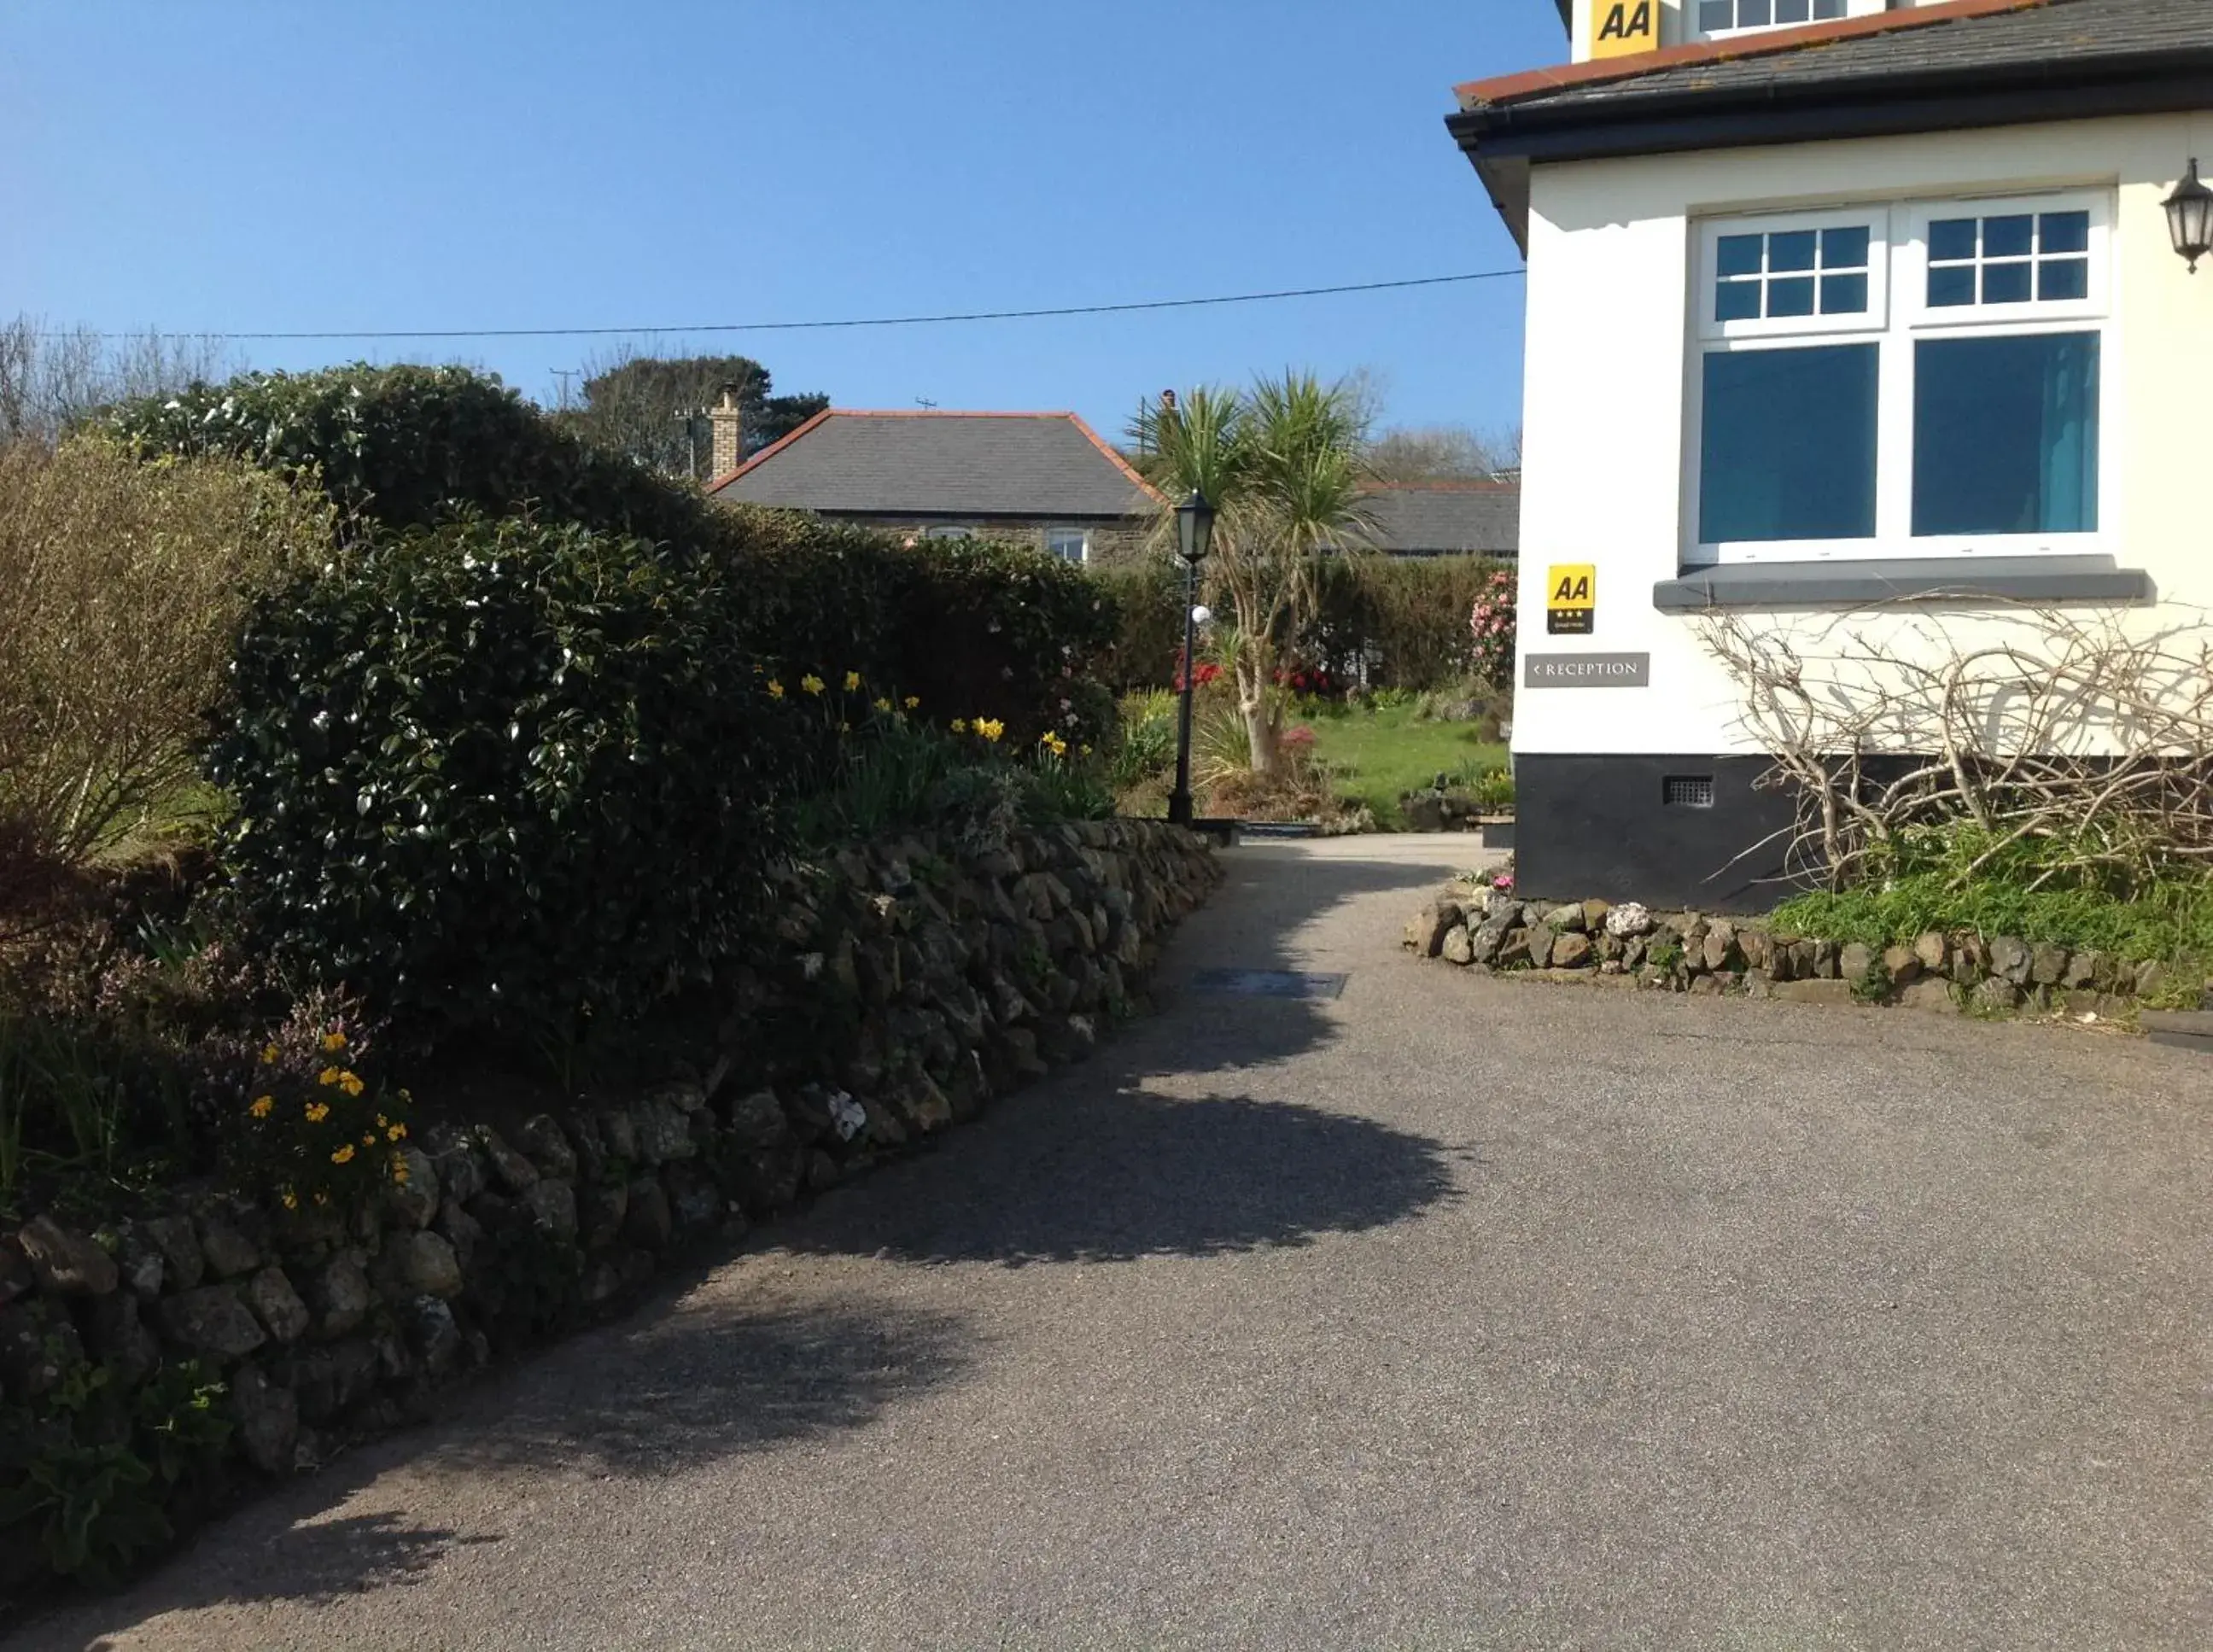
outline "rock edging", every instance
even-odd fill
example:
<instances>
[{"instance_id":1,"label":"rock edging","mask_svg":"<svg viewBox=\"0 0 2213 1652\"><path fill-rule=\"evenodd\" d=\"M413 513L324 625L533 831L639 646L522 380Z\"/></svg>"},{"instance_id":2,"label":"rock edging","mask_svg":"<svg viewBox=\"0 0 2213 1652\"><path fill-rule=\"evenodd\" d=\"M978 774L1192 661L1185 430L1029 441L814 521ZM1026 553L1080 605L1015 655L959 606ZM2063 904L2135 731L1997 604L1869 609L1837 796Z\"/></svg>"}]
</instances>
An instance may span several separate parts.
<instances>
[{"instance_id":1,"label":"rock edging","mask_svg":"<svg viewBox=\"0 0 2213 1652\"><path fill-rule=\"evenodd\" d=\"M1564 981L1587 980L1670 991L1742 996L1812 1003L1892 1004L1940 1013L2059 1012L2117 1019L2173 985L2167 966L2155 962L2138 965L2109 953L1960 932L1929 931L1909 944L1883 948L1778 932L1763 922L1686 912L1654 912L1641 905L1594 899L1574 903L1524 902L1506 891L1437 895L1409 919L1402 937L1403 948L1484 973L1524 973Z\"/></svg>"}]
</instances>

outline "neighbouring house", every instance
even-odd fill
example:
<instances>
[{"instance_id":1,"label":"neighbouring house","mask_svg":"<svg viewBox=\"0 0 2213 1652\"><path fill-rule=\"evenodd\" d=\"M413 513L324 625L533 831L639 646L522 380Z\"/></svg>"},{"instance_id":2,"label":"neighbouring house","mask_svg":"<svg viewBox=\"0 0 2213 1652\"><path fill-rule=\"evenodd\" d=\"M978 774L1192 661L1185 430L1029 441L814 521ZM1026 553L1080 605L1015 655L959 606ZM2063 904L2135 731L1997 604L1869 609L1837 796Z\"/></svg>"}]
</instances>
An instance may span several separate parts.
<instances>
[{"instance_id":1,"label":"neighbouring house","mask_svg":"<svg viewBox=\"0 0 2213 1652\"><path fill-rule=\"evenodd\" d=\"M1415 557L1476 555L1510 558L1518 553L1519 488L1513 481L1442 480L1379 484L1369 492L1367 542L1371 549L1393 555Z\"/></svg>"},{"instance_id":2,"label":"neighbouring house","mask_svg":"<svg viewBox=\"0 0 2213 1652\"><path fill-rule=\"evenodd\" d=\"M1073 563L1097 564L1138 557L1164 505L1161 496L1075 413L827 410L741 464L728 465L740 448L734 405L711 411L716 425L716 476L706 487L710 497L729 502L804 510L828 519L928 538L980 537L1032 545Z\"/></svg>"},{"instance_id":3,"label":"neighbouring house","mask_svg":"<svg viewBox=\"0 0 2213 1652\"><path fill-rule=\"evenodd\" d=\"M1785 790L1756 785L1783 745L1715 639L1732 635L1804 665L1808 727L1832 714L1822 696L1912 695L1972 655L1997 659L2035 614L2135 637L2202 627L2213 600L2207 400L2213 377L2213 273L2185 263L2197 155L2213 141L2213 0L1559 0L1573 62L1462 86L1448 126L1527 259L1521 661L1514 727L1521 886L1539 896L1613 895L1731 911L1773 900L1794 812ZM1860 729L1863 747L1899 766L1929 756L1936 716ZM2113 761L2125 731L2112 722L2059 728L2050 738Z\"/></svg>"}]
</instances>

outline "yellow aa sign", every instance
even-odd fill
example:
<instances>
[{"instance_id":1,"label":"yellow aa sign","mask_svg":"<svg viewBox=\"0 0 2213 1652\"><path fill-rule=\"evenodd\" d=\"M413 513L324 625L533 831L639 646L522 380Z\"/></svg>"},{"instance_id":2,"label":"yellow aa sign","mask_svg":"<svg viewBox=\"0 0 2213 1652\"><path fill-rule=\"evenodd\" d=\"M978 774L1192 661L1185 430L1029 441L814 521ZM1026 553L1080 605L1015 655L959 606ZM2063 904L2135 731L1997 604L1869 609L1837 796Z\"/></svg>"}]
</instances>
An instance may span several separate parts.
<instances>
[{"instance_id":1,"label":"yellow aa sign","mask_svg":"<svg viewBox=\"0 0 2213 1652\"><path fill-rule=\"evenodd\" d=\"M1589 635L1594 630L1595 602L1594 564L1553 564L1547 569L1547 633L1556 635Z\"/></svg>"},{"instance_id":2,"label":"yellow aa sign","mask_svg":"<svg viewBox=\"0 0 2213 1652\"><path fill-rule=\"evenodd\" d=\"M1591 58L1604 58L1652 51L1659 47L1658 0L1592 0Z\"/></svg>"}]
</instances>

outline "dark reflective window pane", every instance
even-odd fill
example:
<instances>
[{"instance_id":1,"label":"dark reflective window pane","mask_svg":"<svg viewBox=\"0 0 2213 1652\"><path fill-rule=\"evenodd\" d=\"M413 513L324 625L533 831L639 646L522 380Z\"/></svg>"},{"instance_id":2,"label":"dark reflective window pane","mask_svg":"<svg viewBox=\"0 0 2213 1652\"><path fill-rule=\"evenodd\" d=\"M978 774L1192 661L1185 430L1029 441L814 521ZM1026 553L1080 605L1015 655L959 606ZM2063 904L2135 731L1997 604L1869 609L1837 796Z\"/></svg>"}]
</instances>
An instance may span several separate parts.
<instances>
[{"instance_id":1,"label":"dark reflective window pane","mask_svg":"<svg viewBox=\"0 0 2213 1652\"><path fill-rule=\"evenodd\" d=\"M1734 0L1701 0L1698 15L1698 26L1702 31L1726 30L1734 25Z\"/></svg>"},{"instance_id":2,"label":"dark reflective window pane","mask_svg":"<svg viewBox=\"0 0 2213 1652\"><path fill-rule=\"evenodd\" d=\"M1982 288L1982 303L1988 304L2027 302L2030 296L2030 265L2024 262L1987 265L1983 268Z\"/></svg>"},{"instance_id":3,"label":"dark reflective window pane","mask_svg":"<svg viewBox=\"0 0 2213 1652\"><path fill-rule=\"evenodd\" d=\"M1814 15L1818 20L1840 19L1845 15L1845 0L1815 0Z\"/></svg>"},{"instance_id":4,"label":"dark reflective window pane","mask_svg":"<svg viewBox=\"0 0 2213 1652\"><path fill-rule=\"evenodd\" d=\"M1928 340L1916 345L1913 530L1916 535L2094 532L2098 525L2098 488L2100 338L2095 332L2016 338Z\"/></svg>"},{"instance_id":5,"label":"dark reflective window pane","mask_svg":"<svg viewBox=\"0 0 2213 1652\"><path fill-rule=\"evenodd\" d=\"M1783 24L1803 22L1810 19L1810 0L1776 0L1775 21Z\"/></svg>"},{"instance_id":6,"label":"dark reflective window pane","mask_svg":"<svg viewBox=\"0 0 2213 1652\"><path fill-rule=\"evenodd\" d=\"M2088 297L2088 260L2081 259L2043 259L2039 265L2037 297L2042 302L2082 300Z\"/></svg>"},{"instance_id":7,"label":"dark reflective window pane","mask_svg":"<svg viewBox=\"0 0 2213 1652\"><path fill-rule=\"evenodd\" d=\"M1820 280L1820 313L1826 315L1865 314L1868 308L1869 277L1864 274L1826 275Z\"/></svg>"},{"instance_id":8,"label":"dark reflective window pane","mask_svg":"<svg viewBox=\"0 0 2213 1652\"><path fill-rule=\"evenodd\" d=\"M1743 27L1753 27L1768 24L1771 20L1771 0L1738 0L1738 24Z\"/></svg>"},{"instance_id":9,"label":"dark reflective window pane","mask_svg":"<svg viewBox=\"0 0 2213 1652\"><path fill-rule=\"evenodd\" d=\"M1699 533L1704 543L1866 538L1875 530L1878 356L1875 344L1716 352L1704 358Z\"/></svg>"},{"instance_id":10,"label":"dark reflective window pane","mask_svg":"<svg viewBox=\"0 0 2213 1652\"><path fill-rule=\"evenodd\" d=\"M2088 252L2089 216L2087 211L2043 214L2039 219L2039 250L2045 253Z\"/></svg>"},{"instance_id":11,"label":"dark reflective window pane","mask_svg":"<svg viewBox=\"0 0 2213 1652\"><path fill-rule=\"evenodd\" d=\"M1932 222L1930 227L1930 256L1932 260L1951 260L1972 259L1975 256L1977 221L1970 218Z\"/></svg>"},{"instance_id":12,"label":"dark reflective window pane","mask_svg":"<svg viewBox=\"0 0 2213 1652\"><path fill-rule=\"evenodd\" d=\"M2029 214L1985 218L1983 222L1983 257L1989 258L2021 256L2031 253L2034 219Z\"/></svg>"},{"instance_id":13,"label":"dark reflective window pane","mask_svg":"<svg viewBox=\"0 0 2213 1652\"><path fill-rule=\"evenodd\" d=\"M1865 267L1869 261L1870 231L1865 226L1826 229L1821 232L1820 263L1823 269L1850 269Z\"/></svg>"},{"instance_id":14,"label":"dark reflective window pane","mask_svg":"<svg viewBox=\"0 0 2213 1652\"><path fill-rule=\"evenodd\" d=\"M1755 280L1720 283L1716 289L1715 319L1720 322L1758 319L1761 312L1761 285Z\"/></svg>"},{"instance_id":15,"label":"dark reflective window pane","mask_svg":"<svg viewBox=\"0 0 2213 1652\"><path fill-rule=\"evenodd\" d=\"M1768 266L1771 271L1811 271L1816 266L1817 232L1808 230L1771 235L1768 238Z\"/></svg>"},{"instance_id":16,"label":"dark reflective window pane","mask_svg":"<svg viewBox=\"0 0 2213 1652\"><path fill-rule=\"evenodd\" d=\"M1815 283L1812 277L1772 279L1768 285L1767 314L1770 318L1808 316L1814 313Z\"/></svg>"},{"instance_id":17,"label":"dark reflective window pane","mask_svg":"<svg viewBox=\"0 0 2213 1652\"><path fill-rule=\"evenodd\" d=\"M1759 274L1762 267L1762 250L1765 238L1759 235L1725 235L1719 238L1717 252L1718 275L1727 277Z\"/></svg>"},{"instance_id":18,"label":"dark reflective window pane","mask_svg":"<svg viewBox=\"0 0 2213 1652\"><path fill-rule=\"evenodd\" d=\"M1934 268L1929 271L1927 303L1931 308L1972 306L1976 301L1975 270L1972 265Z\"/></svg>"}]
</instances>

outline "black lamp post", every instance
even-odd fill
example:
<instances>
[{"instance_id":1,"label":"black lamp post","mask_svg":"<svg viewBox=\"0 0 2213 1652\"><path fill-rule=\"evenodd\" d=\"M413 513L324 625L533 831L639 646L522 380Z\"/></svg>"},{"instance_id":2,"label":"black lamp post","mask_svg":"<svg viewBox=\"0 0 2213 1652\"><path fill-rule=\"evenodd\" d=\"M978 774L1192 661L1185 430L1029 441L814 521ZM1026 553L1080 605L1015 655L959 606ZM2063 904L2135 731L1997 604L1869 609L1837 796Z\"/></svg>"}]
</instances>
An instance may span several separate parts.
<instances>
[{"instance_id":1,"label":"black lamp post","mask_svg":"<svg viewBox=\"0 0 2213 1652\"><path fill-rule=\"evenodd\" d=\"M1174 823L1189 826L1195 816L1189 781L1194 684L1197 585L1199 566L1210 551L1216 511L1201 491L1196 488L1178 509L1178 552L1184 564L1186 578L1185 600L1186 635L1184 646L1176 783L1168 802L1168 818Z\"/></svg>"},{"instance_id":2,"label":"black lamp post","mask_svg":"<svg viewBox=\"0 0 2213 1652\"><path fill-rule=\"evenodd\" d=\"M2191 272L2194 274L2198 261L2213 249L2213 190L2200 180L2198 160L2192 158L2186 175L2163 204L2175 253L2187 259Z\"/></svg>"}]
</instances>

